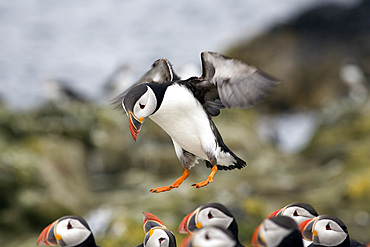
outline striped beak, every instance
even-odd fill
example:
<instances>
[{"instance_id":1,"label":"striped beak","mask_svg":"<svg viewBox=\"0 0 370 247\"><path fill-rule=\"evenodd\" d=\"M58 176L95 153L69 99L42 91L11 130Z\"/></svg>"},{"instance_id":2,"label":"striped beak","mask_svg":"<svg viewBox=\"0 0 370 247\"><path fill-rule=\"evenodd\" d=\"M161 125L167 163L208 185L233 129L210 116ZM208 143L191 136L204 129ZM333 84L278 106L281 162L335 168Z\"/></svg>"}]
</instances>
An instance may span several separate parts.
<instances>
[{"instance_id":1,"label":"striped beak","mask_svg":"<svg viewBox=\"0 0 370 247\"><path fill-rule=\"evenodd\" d=\"M203 227L201 223L196 221L200 210L198 209L194 211L190 213L186 216L184 218L180 224L178 231L179 233L188 234L192 233L198 229L202 228Z\"/></svg>"},{"instance_id":2,"label":"striped beak","mask_svg":"<svg viewBox=\"0 0 370 247\"><path fill-rule=\"evenodd\" d=\"M56 221L55 221L45 228L41 233L38 238L37 245L57 246L58 246L58 244L57 240L62 238L57 234L55 232L55 228L58 222Z\"/></svg>"},{"instance_id":3,"label":"striped beak","mask_svg":"<svg viewBox=\"0 0 370 247\"><path fill-rule=\"evenodd\" d=\"M254 247L265 247L266 245L265 241L261 235L260 234L260 228L261 228L263 224L260 224L255 231L252 237L251 242L251 246Z\"/></svg>"},{"instance_id":4,"label":"striped beak","mask_svg":"<svg viewBox=\"0 0 370 247\"><path fill-rule=\"evenodd\" d=\"M279 209L274 212L267 217L267 219L272 218L277 216L281 216L283 213L285 209L285 207L280 209Z\"/></svg>"},{"instance_id":5,"label":"striped beak","mask_svg":"<svg viewBox=\"0 0 370 247\"><path fill-rule=\"evenodd\" d=\"M300 224L299 225L299 230L301 231L303 239L310 241L313 241L313 237L316 236L317 236L317 231L314 230L314 226L318 219L317 217L310 219L305 221Z\"/></svg>"},{"instance_id":6,"label":"striped beak","mask_svg":"<svg viewBox=\"0 0 370 247\"><path fill-rule=\"evenodd\" d=\"M129 111L128 113L129 117L129 123L130 131L134 140L136 141L138 135L141 130L142 124L144 120L144 118L142 118L138 119L133 113L134 112Z\"/></svg>"},{"instance_id":7,"label":"striped beak","mask_svg":"<svg viewBox=\"0 0 370 247\"><path fill-rule=\"evenodd\" d=\"M145 233L150 232L151 229L156 228L167 229L165 225L154 215L150 213L146 212L143 212L143 228Z\"/></svg>"}]
</instances>

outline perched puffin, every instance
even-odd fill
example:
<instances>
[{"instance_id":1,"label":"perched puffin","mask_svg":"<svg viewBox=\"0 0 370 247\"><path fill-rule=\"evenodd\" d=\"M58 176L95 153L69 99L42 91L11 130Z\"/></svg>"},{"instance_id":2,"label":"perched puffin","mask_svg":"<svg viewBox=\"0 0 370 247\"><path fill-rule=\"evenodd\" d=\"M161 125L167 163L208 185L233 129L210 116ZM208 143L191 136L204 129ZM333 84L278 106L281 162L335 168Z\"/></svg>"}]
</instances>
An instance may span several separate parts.
<instances>
[{"instance_id":1,"label":"perched puffin","mask_svg":"<svg viewBox=\"0 0 370 247\"><path fill-rule=\"evenodd\" d=\"M176 153L184 170L182 175L172 184L167 186L151 189L153 193L168 191L179 186L189 175L189 169L194 166L199 158L206 161L206 166L211 168L211 173L206 180L192 185L197 188L205 186L211 182L218 169L223 170L242 169L247 163L235 155L225 144L211 117L219 115L221 109L227 107L248 108L253 106L266 97L268 92L279 82L255 67L213 52L201 52L202 72L201 77L192 77L186 80L179 80L167 59L158 59L149 71L130 89L119 96L114 102L120 101L128 116L130 129L132 136L136 140L144 121L149 117L168 133L172 139Z\"/></svg>"},{"instance_id":2,"label":"perched puffin","mask_svg":"<svg viewBox=\"0 0 370 247\"><path fill-rule=\"evenodd\" d=\"M284 207L272 213L268 218L279 216L287 216L292 218L297 224L298 225L304 221L315 217L319 215L316 211L310 204L301 202L296 202L287 205ZM308 246L312 244L312 241L309 241L305 239L303 239L304 246Z\"/></svg>"},{"instance_id":3,"label":"perched puffin","mask_svg":"<svg viewBox=\"0 0 370 247\"><path fill-rule=\"evenodd\" d=\"M307 220L303 222L299 225L300 230L302 233L303 238L309 241L313 241L312 247L361 247L366 247L366 245L362 243L352 239L350 239L348 231L346 225L338 218L333 216L325 215L320 215L320 216Z\"/></svg>"},{"instance_id":4,"label":"perched puffin","mask_svg":"<svg viewBox=\"0 0 370 247\"><path fill-rule=\"evenodd\" d=\"M295 221L291 218L287 216L276 216L265 220L258 227L255 231L252 238L251 243L252 247L303 247L303 243L301 234Z\"/></svg>"},{"instance_id":5,"label":"perched puffin","mask_svg":"<svg viewBox=\"0 0 370 247\"><path fill-rule=\"evenodd\" d=\"M61 246L66 247L97 247L94 237L89 226L85 220L81 217L77 216L65 216L58 219L45 228L39 236L37 243L37 245Z\"/></svg>"},{"instance_id":6,"label":"perched puffin","mask_svg":"<svg viewBox=\"0 0 370 247\"><path fill-rule=\"evenodd\" d=\"M316 211L310 204L302 202L296 202L287 205L284 207L272 213L268 218L279 216L286 216L290 217L295 220L298 225L304 221L318 216L318 214Z\"/></svg>"},{"instance_id":7,"label":"perched puffin","mask_svg":"<svg viewBox=\"0 0 370 247\"><path fill-rule=\"evenodd\" d=\"M136 247L176 247L176 240L174 234L169 230L167 228L156 216L152 214L147 212L143 212L143 228L145 233L144 242Z\"/></svg>"},{"instance_id":8,"label":"perched puffin","mask_svg":"<svg viewBox=\"0 0 370 247\"><path fill-rule=\"evenodd\" d=\"M228 231L222 228L215 226L209 226L201 229L192 235L190 235L184 239L180 246L181 247L238 247L237 242L232 234Z\"/></svg>"},{"instance_id":9,"label":"perched puffin","mask_svg":"<svg viewBox=\"0 0 370 247\"><path fill-rule=\"evenodd\" d=\"M234 217L228 209L223 205L219 203L208 203L202 205L186 216L182 221L179 227L179 233L193 233L204 227L211 226L216 226L224 229L229 231L233 236L236 241L237 246L241 247L243 246L240 242L238 238L238 226L236 221Z\"/></svg>"}]
</instances>

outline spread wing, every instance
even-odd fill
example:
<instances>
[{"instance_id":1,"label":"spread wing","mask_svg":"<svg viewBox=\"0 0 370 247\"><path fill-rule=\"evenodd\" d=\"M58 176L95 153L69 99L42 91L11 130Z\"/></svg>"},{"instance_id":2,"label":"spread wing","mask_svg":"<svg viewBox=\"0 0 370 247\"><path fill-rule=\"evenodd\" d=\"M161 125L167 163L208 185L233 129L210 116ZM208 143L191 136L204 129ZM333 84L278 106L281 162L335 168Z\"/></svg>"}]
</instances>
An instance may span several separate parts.
<instances>
[{"instance_id":1,"label":"spread wing","mask_svg":"<svg viewBox=\"0 0 370 247\"><path fill-rule=\"evenodd\" d=\"M158 84L175 80L179 80L180 79L175 73L172 67L172 66L168 60L164 58L162 58L157 60L152 64L152 68L143 75L139 80L129 87L123 92L112 100L112 104L119 108L121 107L121 103L127 92L134 87L140 84L147 83L158 83Z\"/></svg>"},{"instance_id":2,"label":"spread wing","mask_svg":"<svg viewBox=\"0 0 370 247\"><path fill-rule=\"evenodd\" d=\"M200 100L207 111L211 116L215 116L219 114L219 110L225 107L229 108L233 107L240 108L248 108L252 107L264 99L268 94L279 82L270 76L254 67L240 61L229 58L217 53L211 52L202 52L201 56L203 75L192 82L195 87L203 93L199 96L203 98Z\"/></svg>"}]
</instances>

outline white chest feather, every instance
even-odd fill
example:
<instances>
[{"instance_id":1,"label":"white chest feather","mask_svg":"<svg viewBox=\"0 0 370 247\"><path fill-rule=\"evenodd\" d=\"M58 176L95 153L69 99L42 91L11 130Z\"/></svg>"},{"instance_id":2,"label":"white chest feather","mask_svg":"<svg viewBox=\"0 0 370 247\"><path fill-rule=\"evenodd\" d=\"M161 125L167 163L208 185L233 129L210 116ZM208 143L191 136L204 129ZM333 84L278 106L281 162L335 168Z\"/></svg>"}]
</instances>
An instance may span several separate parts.
<instances>
[{"instance_id":1,"label":"white chest feather","mask_svg":"<svg viewBox=\"0 0 370 247\"><path fill-rule=\"evenodd\" d=\"M190 91L186 87L175 84L167 88L162 104L157 112L149 117L170 135L172 139L184 149L204 159L208 159L203 150L213 150L215 153L216 147L215 138L210 126L209 120L207 115L203 108Z\"/></svg>"}]
</instances>

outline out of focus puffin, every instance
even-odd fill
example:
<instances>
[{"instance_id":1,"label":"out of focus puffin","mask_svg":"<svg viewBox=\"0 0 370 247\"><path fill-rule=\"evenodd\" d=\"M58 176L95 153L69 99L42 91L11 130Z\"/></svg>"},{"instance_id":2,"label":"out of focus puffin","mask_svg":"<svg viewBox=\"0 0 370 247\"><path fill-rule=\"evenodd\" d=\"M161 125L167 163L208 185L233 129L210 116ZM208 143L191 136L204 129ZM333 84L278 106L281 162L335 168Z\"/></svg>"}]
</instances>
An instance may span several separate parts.
<instances>
[{"instance_id":1,"label":"out of focus puffin","mask_svg":"<svg viewBox=\"0 0 370 247\"><path fill-rule=\"evenodd\" d=\"M147 212L143 212L143 228L145 233L144 242L136 247L176 247L176 240L174 234L169 230L167 228L156 216L152 214Z\"/></svg>"},{"instance_id":2,"label":"out of focus puffin","mask_svg":"<svg viewBox=\"0 0 370 247\"><path fill-rule=\"evenodd\" d=\"M301 202L296 202L287 205L284 207L272 213L268 218L279 216L287 216L292 218L297 224L298 225L304 221L315 217L319 215L316 211L310 204ZM312 241L310 241L303 239L304 246L308 246L312 244Z\"/></svg>"},{"instance_id":3,"label":"out of focus puffin","mask_svg":"<svg viewBox=\"0 0 370 247\"><path fill-rule=\"evenodd\" d=\"M94 237L87 222L81 217L77 216L65 216L58 219L45 228L41 233L38 238L37 245L61 246L66 247L97 247Z\"/></svg>"},{"instance_id":4,"label":"out of focus puffin","mask_svg":"<svg viewBox=\"0 0 370 247\"><path fill-rule=\"evenodd\" d=\"M319 215L316 211L310 204L302 202L296 202L287 205L284 207L272 213L268 218L279 216L286 216L290 217L295 220L298 225L304 221L315 217Z\"/></svg>"},{"instance_id":5,"label":"out of focus puffin","mask_svg":"<svg viewBox=\"0 0 370 247\"><path fill-rule=\"evenodd\" d=\"M237 242L232 234L228 231L222 228L215 226L209 226L201 229L192 235L190 235L184 239L180 246L181 247L238 247Z\"/></svg>"},{"instance_id":6,"label":"out of focus puffin","mask_svg":"<svg viewBox=\"0 0 370 247\"><path fill-rule=\"evenodd\" d=\"M300 230L302 233L303 238L309 241L313 241L312 247L361 247L366 247L366 245L362 243L352 239L350 239L348 231L346 225L338 218L333 216L325 215L321 215L319 216L305 221L299 225Z\"/></svg>"},{"instance_id":7,"label":"out of focus puffin","mask_svg":"<svg viewBox=\"0 0 370 247\"><path fill-rule=\"evenodd\" d=\"M197 163L198 158L206 160L206 165L212 169L211 173L206 180L192 185L197 188L205 186L211 182L218 169L223 170L240 169L246 166L245 162L234 154L224 143L220 134L211 118L218 115L221 109L227 107L247 108L253 106L262 100L278 81L254 67L237 60L231 59L217 53L209 52L202 52L201 57L203 74L199 77L192 77L186 80L179 80L168 61L164 59L157 60L151 69L140 79L138 84L116 98L115 103L122 101L122 105L129 118L129 124L132 136L136 140L144 121L149 117L168 133L172 139L176 153L184 170L182 176L170 185L153 189L150 192L157 193L177 188L189 175L189 169Z\"/></svg>"},{"instance_id":8,"label":"out of focus puffin","mask_svg":"<svg viewBox=\"0 0 370 247\"><path fill-rule=\"evenodd\" d=\"M237 246L241 247L243 246L240 242L238 238L238 226L236 221L234 217L228 209L223 205L219 203L208 203L202 205L186 216L182 221L179 227L179 233L193 233L204 227L212 226L216 226L224 229L229 231L233 236L236 241Z\"/></svg>"},{"instance_id":9,"label":"out of focus puffin","mask_svg":"<svg viewBox=\"0 0 370 247\"><path fill-rule=\"evenodd\" d=\"M269 218L259 225L255 231L252 238L251 243L252 247L303 247L303 243L301 234L296 223L292 218L285 216L277 216L275 217Z\"/></svg>"}]
</instances>

